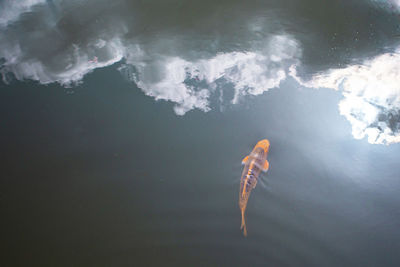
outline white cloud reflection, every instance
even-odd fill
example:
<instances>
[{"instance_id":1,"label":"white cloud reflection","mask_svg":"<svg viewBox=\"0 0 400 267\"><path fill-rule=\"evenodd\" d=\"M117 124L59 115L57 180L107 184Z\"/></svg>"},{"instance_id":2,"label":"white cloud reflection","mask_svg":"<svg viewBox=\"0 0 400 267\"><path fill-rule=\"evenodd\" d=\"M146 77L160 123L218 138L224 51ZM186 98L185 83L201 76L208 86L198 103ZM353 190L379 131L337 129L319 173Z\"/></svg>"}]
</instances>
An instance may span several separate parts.
<instances>
[{"instance_id":1,"label":"white cloud reflection","mask_svg":"<svg viewBox=\"0 0 400 267\"><path fill-rule=\"evenodd\" d=\"M36 5L41 4L46 2L46 0L17 0L19 1L13 0L4 0L0 2L0 26L7 26L8 24L13 22L18 19L21 14L31 11L32 8Z\"/></svg>"},{"instance_id":2,"label":"white cloud reflection","mask_svg":"<svg viewBox=\"0 0 400 267\"><path fill-rule=\"evenodd\" d=\"M398 51L394 53L387 53L366 61L362 64L356 65L351 65L342 69L333 69L314 76L310 81L305 82L298 78L293 68L291 73L294 78L304 86L312 88L330 88L342 91L344 98L339 104L340 113L345 116L352 126L352 134L357 139L368 138L368 142L372 144L388 144L400 142L400 53Z\"/></svg>"},{"instance_id":3,"label":"white cloud reflection","mask_svg":"<svg viewBox=\"0 0 400 267\"><path fill-rule=\"evenodd\" d=\"M376 3L393 12L399 12L400 10L400 0L371 0L371 1Z\"/></svg>"},{"instance_id":4,"label":"white cloud reflection","mask_svg":"<svg viewBox=\"0 0 400 267\"><path fill-rule=\"evenodd\" d=\"M175 111L178 115L183 115L188 111L195 108L205 111L210 110L208 98L213 91L219 87L218 82L222 80L226 83L231 84L234 90L234 98L230 101L234 104L238 103L240 97L248 94L253 95L258 95L272 88L278 87L281 81L286 78L289 67L297 62L301 52L298 43L293 39L284 35L277 35L272 37L267 41L265 50L259 51L220 53L211 58L198 60L191 62L178 57L164 57L158 60L148 61L141 60L145 55L140 56L136 53L127 60L128 64L135 66L138 73L130 76L146 94L155 98L176 102Z\"/></svg>"},{"instance_id":5,"label":"white cloud reflection","mask_svg":"<svg viewBox=\"0 0 400 267\"><path fill-rule=\"evenodd\" d=\"M52 10L44 7L44 3L55 5L51 0L24 0L16 1L6 0L0 3L0 72L6 83L10 73L18 80L30 79L45 84L56 82L66 86L70 86L81 81L86 74L98 68L109 66L124 59L125 63L120 69L146 94L158 100L172 101L175 105L174 110L176 114L183 115L190 110L197 109L207 112L211 109L210 100L215 91L221 92L229 86L234 92L230 102L236 105L244 95L258 95L272 88L276 88L290 74L302 85L313 88L330 88L342 91L344 98L339 104L340 113L351 123L353 136L358 139L367 137L369 142L375 144L388 144L400 142L400 51L381 55L357 65L324 71L306 82L297 76L295 70L301 66L300 61L302 50L299 42L292 36L285 33L279 34L266 34L258 43L257 48L241 47L225 52L213 53L209 51L203 55L185 57L179 53L169 53L165 46L186 48L177 41L167 40L161 35L155 39L149 39L151 44L147 47L145 42L125 35L128 31L123 20L118 17L106 20L101 24L103 14L101 10L94 10L90 17L82 21L82 24L75 23L82 9L76 8L61 17L45 15ZM20 25L13 25L24 14L42 6L41 15L34 18L30 17ZM400 8L400 0L383 1L371 0L392 8L397 12ZM265 22L254 22L249 29L257 33L262 32ZM91 30L80 32L83 25ZM29 28L34 21L36 27ZM64 8L69 2L63 2Z\"/></svg>"}]
</instances>

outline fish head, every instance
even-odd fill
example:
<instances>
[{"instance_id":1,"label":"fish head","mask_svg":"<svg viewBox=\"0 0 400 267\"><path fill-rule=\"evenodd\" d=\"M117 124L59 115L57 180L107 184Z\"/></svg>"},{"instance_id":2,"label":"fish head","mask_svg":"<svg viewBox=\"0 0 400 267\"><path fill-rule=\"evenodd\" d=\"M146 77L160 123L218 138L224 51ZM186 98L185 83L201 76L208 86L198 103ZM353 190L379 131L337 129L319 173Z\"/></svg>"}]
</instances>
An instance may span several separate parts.
<instances>
[{"instance_id":1,"label":"fish head","mask_svg":"<svg viewBox=\"0 0 400 267\"><path fill-rule=\"evenodd\" d=\"M259 141L256 146L255 148L259 148L258 147L263 149L265 153L267 153L269 149L270 144L268 140L266 139L262 139L264 140Z\"/></svg>"}]
</instances>

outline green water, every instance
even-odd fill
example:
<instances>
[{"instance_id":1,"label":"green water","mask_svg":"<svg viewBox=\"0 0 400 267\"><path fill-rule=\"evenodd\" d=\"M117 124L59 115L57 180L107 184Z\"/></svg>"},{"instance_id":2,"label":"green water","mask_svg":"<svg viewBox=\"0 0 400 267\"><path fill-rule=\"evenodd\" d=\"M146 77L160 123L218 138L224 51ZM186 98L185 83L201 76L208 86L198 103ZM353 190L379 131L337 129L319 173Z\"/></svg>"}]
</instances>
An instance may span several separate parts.
<instances>
[{"instance_id":1,"label":"green water","mask_svg":"<svg viewBox=\"0 0 400 267\"><path fill-rule=\"evenodd\" d=\"M0 192L2 251L0 266L399 266L399 232L399 145L373 145L364 140L354 140L351 123L339 113L338 104L343 98L342 92L329 89L308 89L299 85L286 71L291 64L297 64L299 75L305 79L316 73L395 50L398 43L398 16L370 1L221 1L217 2L171 1L49 1L17 16L14 22L0 28L0 70L8 84L0 83L0 140L2 169ZM191 62L214 59L219 55L243 56L242 52L269 57L268 39L277 35L287 35L299 45L286 61L268 61L272 75L282 69L287 76L276 87L255 95L245 86L237 103L233 104L235 80L241 69L232 67L219 75L216 66L225 60L195 66L205 67L206 79L193 77L180 81L179 70L164 67L177 58ZM240 230L241 215L238 205L239 180L242 170L241 161L260 139L270 139L269 169L253 191L246 210L247 239ZM198 106L190 107L182 117L173 108L189 101L197 103L196 93L203 88L209 93L207 113ZM194 91L188 96L177 88L183 84ZM257 68L251 68L238 82L250 77ZM212 82L206 81L212 74L218 77ZM156 88L159 81L165 81L165 87ZM71 80L79 83L59 85ZM278 51L285 57L287 51Z\"/></svg>"},{"instance_id":2,"label":"green water","mask_svg":"<svg viewBox=\"0 0 400 267\"><path fill-rule=\"evenodd\" d=\"M37 266L196 265L346 266L367 264L388 266L397 262L396 202L399 183L395 166L398 146L383 147L352 140L347 121L339 115L335 107L340 95L332 91L299 90L289 81L279 90L272 90L261 97L250 99L244 104L229 108L223 112L215 111L207 113L193 111L182 117L174 115L169 103L154 101L122 80L119 73L112 69L98 71L87 77L85 85L74 89L75 94L67 94L55 85L42 88L30 83L15 83L1 89L3 132L3 174L1 191L3 238L8 244L4 249L8 266L32 264ZM258 140L266 137L271 141L270 169L252 193L247 211L248 237L244 238L240 230L240 213L237 202L242 159Z\"/></svg>"}]
</instances>

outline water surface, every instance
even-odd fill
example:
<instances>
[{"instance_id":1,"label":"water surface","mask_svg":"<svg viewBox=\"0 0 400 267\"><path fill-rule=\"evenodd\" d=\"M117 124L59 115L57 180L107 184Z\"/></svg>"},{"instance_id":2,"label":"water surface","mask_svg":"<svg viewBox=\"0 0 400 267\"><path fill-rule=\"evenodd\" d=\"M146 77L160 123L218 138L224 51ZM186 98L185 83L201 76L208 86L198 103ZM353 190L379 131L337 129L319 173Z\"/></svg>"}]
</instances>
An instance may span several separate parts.
<instances>
[{"instance_id":1,"label":"water surface","mask_svg":"<svg viewBox=\"0 0 400 267\"><path fill-rule=\"evenodd\" d=\"M0 84L0 115L2 170L0 193L2 216L3 257L0 261L4 266L399 266L399 192L399 144L380 145L353 138L355 124L338 109L338 103L347 97L341 90L307 88L289 74L289 66L296 65L301 79L307 80L332 68L353 64L396 50L397 12L376 1L253 1L244 4L239 1L205 2L177 1L117 1L112 4L101 1L53 1L34 5L2 23L0 46L4 50L1 70L7 83ZM241 215L238 205L239 178L242 170L241 161L260 139L270 139L269 169L251 195L246 212L248 237L244 238L240 230ZM391 114L399 110L395 101L381 111ZM42 45L47 38L53 42L50 46ZM259 66L269 66L256 75ZM236 67L225 67L230 59ZM277 86L261 87L277 81ZM285 77L276 76L281 70ZM182 76L182 70L191 72Z\"/></svg>"}]
</instances>

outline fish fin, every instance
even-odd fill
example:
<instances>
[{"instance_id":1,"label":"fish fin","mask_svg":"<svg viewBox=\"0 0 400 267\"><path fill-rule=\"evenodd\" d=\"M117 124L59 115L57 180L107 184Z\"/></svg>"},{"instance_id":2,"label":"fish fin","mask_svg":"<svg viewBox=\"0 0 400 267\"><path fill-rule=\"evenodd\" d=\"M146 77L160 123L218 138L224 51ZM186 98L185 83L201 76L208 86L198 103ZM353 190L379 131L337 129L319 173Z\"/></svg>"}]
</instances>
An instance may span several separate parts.
<instances>
[{"instance_id":1,"label":"fish fin","mask_svg":"<svg viewBox=\"0 0 400 267\"><path fill-rule=\"evenodd\" d=\"M257 178L254 183L252 188L254 189L256 187L257 183L257 179L258 180Z\"/></svg>"},{"instance_id":2,"label":"fish fin","mask_svg":"<svg viewBox=\"0 0 400 267\"><path fill-rule=\"evenodd\" d=\"M243 234L246 238L247 236L247 230L246 225L244 225Z\"/></svg>"},{"instance_id":3,"label":"fish fin","mask_svg":"<svg viewBox=\"0 0 400 267\"><path fill-rule=\"evenodd\" d=\"M248 161L248 157L250 156L247 156L242 160L242 164L244 164Z\"/></svg>"},{"instance_id":4,"label":"fish fin","mask_svg":"<svg viewBox=\"0 0 400 267\"><path fill-rule=\"evenodd\" d=\"M242 219L241 228L239 229L243 229L243 234L246 238L247 236L247 229L246 227L244 214L245 210L243 208L242 211Z\"/></svg>"},{"instance_id":5,"label":"fish fin","mask_svg":"<svg viewBox=\"0 0 400 267\"><path fill-rule=\"evenodd\" d=\"M263 169L264 172L268 171L269 167L269 162L266 160L264 164Z\"/></svg>"}]
</instances>

